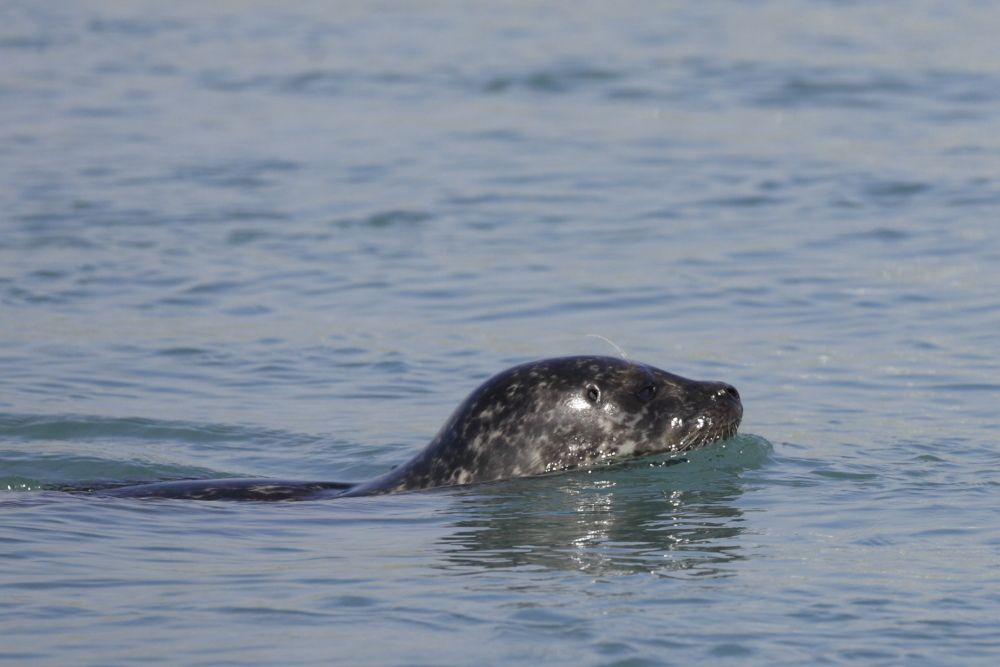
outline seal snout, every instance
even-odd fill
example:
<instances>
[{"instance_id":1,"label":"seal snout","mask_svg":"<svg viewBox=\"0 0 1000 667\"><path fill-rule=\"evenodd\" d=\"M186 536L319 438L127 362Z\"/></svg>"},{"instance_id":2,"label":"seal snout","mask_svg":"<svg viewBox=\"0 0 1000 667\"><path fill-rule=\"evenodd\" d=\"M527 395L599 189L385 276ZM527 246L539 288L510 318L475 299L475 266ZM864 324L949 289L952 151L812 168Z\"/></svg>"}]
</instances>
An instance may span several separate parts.
<instances>
[{"instance_id":1,"label":"seal snout","mask_svg":"<svg viewBox=\"0 0 1000 667\"><path fill-rule=\"evenodd\" d=\"M713 382L711 390L711 398L715 403L735 417L737 422L742 418L743 409L740 394L736 388L728 383L718 382Z\"/></svg>"}]
</instances>

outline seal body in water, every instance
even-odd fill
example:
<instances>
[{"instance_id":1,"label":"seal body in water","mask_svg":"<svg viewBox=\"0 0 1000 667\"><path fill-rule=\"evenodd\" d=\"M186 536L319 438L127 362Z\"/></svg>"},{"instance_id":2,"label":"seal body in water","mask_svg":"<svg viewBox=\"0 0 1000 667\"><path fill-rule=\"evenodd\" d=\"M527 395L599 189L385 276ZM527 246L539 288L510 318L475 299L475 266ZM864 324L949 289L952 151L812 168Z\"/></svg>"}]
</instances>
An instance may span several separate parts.
<instances>
[{"instance_id":1,"label":"seal body in water","mask_svg":"<svg viewBox=\"0 0 1000 667\"><path fill-rule=\"evenodd\" d=\"M156 497L222 500L300 500L380 494L514 478L614 462L644 455L689 451L735 435L743 414L738 391L726 383L690 380L644 364L611 357L581 356L542 360L517 366L495 375L470 394L447 421L433 440L414 458L379 477L361 483L311 482L258 479L187 480L134 485L108 490L106 494L129 497Z\"/></svg>"}]
</instances>

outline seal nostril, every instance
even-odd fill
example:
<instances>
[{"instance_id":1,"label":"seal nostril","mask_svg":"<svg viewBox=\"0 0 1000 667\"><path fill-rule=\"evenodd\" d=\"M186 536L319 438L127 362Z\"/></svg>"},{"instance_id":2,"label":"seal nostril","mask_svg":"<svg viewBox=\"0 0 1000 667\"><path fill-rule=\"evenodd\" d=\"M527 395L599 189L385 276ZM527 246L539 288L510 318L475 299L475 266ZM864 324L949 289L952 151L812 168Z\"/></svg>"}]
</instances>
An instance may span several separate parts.
<instances>
[{"instance_id":1,"label":"seal nostril","mask_svg":"<svg viewBox=\"0 0 1000 667\"><path fill-rule=\"evenodd\" d=\"M725 384L720 387L716 392L716 396L720 398L729 398L740 402L740 396L735 387Z\"/></svg>"}]
</instances>

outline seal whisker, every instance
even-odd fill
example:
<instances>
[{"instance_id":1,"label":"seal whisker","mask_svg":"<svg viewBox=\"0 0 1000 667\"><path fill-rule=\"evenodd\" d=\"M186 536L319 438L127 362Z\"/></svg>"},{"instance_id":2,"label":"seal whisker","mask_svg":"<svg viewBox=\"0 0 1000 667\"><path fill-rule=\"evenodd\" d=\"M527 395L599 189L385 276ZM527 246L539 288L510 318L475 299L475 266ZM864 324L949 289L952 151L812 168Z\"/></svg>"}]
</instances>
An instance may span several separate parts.
<instances>
[{"instance_id":1,"label":"seal whisker","mask_svg":"<svg viewBox=\"0 0 1000 667\"><path fill-rule=\"evenodd\" d=\"M623 360L628 360L628 356L620 346L610 339L604 336L599 334L585 334L586 337L596 338L601 340L605 342L618 352L618 353Z\"/></svg>"}]
</instances>

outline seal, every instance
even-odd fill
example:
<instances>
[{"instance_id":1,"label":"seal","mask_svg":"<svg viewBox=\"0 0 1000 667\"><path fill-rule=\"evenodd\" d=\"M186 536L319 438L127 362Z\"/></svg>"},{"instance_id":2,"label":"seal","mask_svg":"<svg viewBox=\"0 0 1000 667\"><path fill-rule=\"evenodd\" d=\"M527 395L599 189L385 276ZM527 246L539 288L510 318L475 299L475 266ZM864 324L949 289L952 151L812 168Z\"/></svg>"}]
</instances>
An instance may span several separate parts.
<instances>
[{"instance_id":1,"label":"seal","mask_svg":"<svg viewBox=\"0 0 1000 667\"><path fill-rule=\"evenodd\" d=\"M651 366L619 358L596 356L577 356L542 360L515 366L492 377L472 392L453 413L432 441L409 461L372 480L358 483L293 481L260 479L185 480L132 485L104 492L118 497L154 497L211 500L302 500L373 495L511 479L617 462L638 456L689 451L735 435L743 413L739 392L727 383L690 380Z\"/></svg>"}]
</instances>

